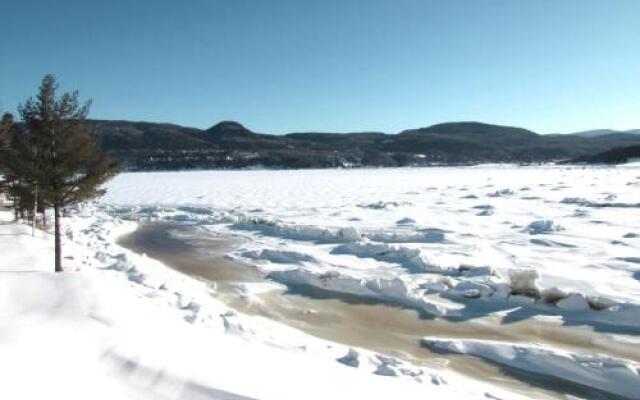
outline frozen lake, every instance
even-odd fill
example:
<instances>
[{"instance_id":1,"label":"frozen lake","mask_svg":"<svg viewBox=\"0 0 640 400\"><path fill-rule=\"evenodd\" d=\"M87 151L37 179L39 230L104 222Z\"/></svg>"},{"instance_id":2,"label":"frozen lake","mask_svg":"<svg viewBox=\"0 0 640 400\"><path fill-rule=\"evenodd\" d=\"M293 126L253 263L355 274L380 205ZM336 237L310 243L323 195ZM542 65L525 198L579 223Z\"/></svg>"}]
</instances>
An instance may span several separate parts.
<instances>
[{"instance_id":1,"label":"frozen lake","mask_svg":"<svg viewBox=\"0 0 640 400\"><path fill-rule=\"evenodd\" d=\"M540 286L555 286L592 295L609 296L618 301L636 302L640 297L640 286L637 275L640 240L640 168L478 167L465 168L273 171L227 171L122 174L109 184L108 193L100 202L115 206L134 206L139 213L170 220L192 220L250 238L253 250L269 250L263 254L247 252L240 255L279 271L282 264L317 266L324 269L339 267L341 271L360 276L414 277L410 269L439 269L488 266L505 275L513 268L532 268L540 272ZM417 250L425 263L385 261L371 257L376 245L388 246L391 251L389 258L394 258L393 247ZM339 236L352 233L354 228L370 248ZM284 251L292 258L314 257L305 261L280 262Z\"/></svg>"},{"instance_id":2,"label":"frozen lake","mask_svg":"<svg viewBox=\"0 0 640 400\"><path fill-rule=\"evenodd\" d=\"M227 258L253 266L265 282L239 278L243 298L264 300L284 289L304 287L306 291L321 291L326 301L339 301L349 296L415 312L415 325L388 316L391 338L404 328L414 344L420 345L421 323L417 315L438 321L425 330L422 346L440 354L468 354L494 364L577 383L590 374L601 377L592 388L624 397L638 388L637 367L640 356L635 349L640 340L640 167L605 168L484 166L468 168L271 171L219 171L122 174L109 184L107 195L99 203L118 217L196 225L202 238L222 236L235 239L241 244L225 250ZM385 351L373 338L369 346L356 336L367 337L366 332L353 331L355 337L340 337L340 330L306 331L329 340ZM297 304L321 320L324 310L317 303ZM251 304L236 303L236 309L251 315ZM284 321L288 318L281 305L271 310ZM290 325L303 330L313 316ZM194 232L173 231L175 238L183 240ZM335 317L356 320L353 309ZM368 316L377 329L383 329L382 319ZM207 241L199 243L199 250L207 252Z\"/></svg>"}]
</instances>

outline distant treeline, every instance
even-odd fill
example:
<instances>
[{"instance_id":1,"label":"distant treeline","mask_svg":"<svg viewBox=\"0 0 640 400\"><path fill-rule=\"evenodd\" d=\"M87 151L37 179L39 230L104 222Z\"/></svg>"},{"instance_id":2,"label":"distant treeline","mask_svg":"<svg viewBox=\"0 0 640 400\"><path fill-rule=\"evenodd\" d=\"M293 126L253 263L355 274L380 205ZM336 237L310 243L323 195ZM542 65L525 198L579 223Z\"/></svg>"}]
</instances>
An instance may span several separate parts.
<instances>
[{"instance_id":1,"label":"distant treeline","mask_svg":"<svg viewBox=\"0 0 640 400\"><path fill-rule=\"evenodd\" d=\"M607 164L622 164L634 159L640 161L640 145L631 145L633 146L617 147L607 151L592 155L579 157L570 161L573 163Z\"/></svg>"},{"instance_id":2,"label":"distant treeline","mask_svg":"<svg viewBox=\"0 0 640 400\"><path fill-rule=\"evenodd\" d=\"M295 133L284 135L272 135L256 133L235 122L225 121L205 130L169 124L122 121L89 120L89 124L106 152L122 162L124 169L132 170L228 169L257 167L272 168L390 167L444 165L467 165L479 163L535 163L570 160L623 146L640 145L640 134L624 133L613 133L592 137L576 135L540 135L522 128L467 122L438 124L430 127L403 131L397 134L388 134L377 132L347 133Z\"/></svg>"}]
</instances>

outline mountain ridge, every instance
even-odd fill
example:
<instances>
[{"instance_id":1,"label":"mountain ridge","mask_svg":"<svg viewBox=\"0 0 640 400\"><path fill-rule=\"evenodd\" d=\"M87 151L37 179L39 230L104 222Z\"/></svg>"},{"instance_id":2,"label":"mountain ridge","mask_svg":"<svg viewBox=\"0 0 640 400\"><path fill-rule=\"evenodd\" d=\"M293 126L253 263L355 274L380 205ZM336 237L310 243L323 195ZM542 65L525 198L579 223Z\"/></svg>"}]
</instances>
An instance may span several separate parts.
<instances>
[{"instance_id":1,"label":"mountain ridge","mask_svg":"<svg viewBox=\"0 0 640 400\"><path fill-rule=\"evenodd\" d=\"M449 122L418 128L406 129L394 134L375 132L334 133L330 132L297 132L281 135L276 135L254 132L237 121L222 121L206 129L186 127L175 124L116 120L88 120L104 150L123 162L126 169L133 170L230 168L264 167L283 168L377 167L443 165L464 165L486 162L535 163L574 159L619 147L640 144L640 135L617 132L591 137L567 134L541 135L524 128L471 121Z\"/></svg>"}]
</instances>

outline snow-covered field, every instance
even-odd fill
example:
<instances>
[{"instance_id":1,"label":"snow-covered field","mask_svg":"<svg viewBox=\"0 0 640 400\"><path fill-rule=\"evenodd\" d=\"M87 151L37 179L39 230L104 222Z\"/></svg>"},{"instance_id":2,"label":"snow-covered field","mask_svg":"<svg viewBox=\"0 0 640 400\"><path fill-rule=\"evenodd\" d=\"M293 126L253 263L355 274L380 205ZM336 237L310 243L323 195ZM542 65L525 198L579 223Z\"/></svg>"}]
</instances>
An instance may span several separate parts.
<instances>
[{"instance_id":1,"label":"snow-covered field","mask_svg":"<svg viewBox=\"0 0 640 400\"><path fill-rule=\"evenodd\" d=\"M5 296L0 304L2 310L22 307L20 316L3 322L3 332L22 332L24 327L46 325L57 331L70 317L80 327L77 334L102 350L97 358L109 366L107 375L124 386L129 396L176 398L234 398L227 393L256 398L396 398L400 392L403 398L520 398L517 394L445 368L435 369L364 349L323 340L270 320L236 312L215 298L215 286L180 274L148 258L119 247L115 242L119 234L135 229L135 220L156 220L198 225L212 235L243 237L245 243L227 256L256 266L271 283L243 283L242 288L248 295L299 284L338 295L352 295L418 310L421 314L463 324L488 317L508 331L512 322L525 320L571 332L579 327L593 333L593 350L541 339L542 344L424 335L421 345L439 353L470 355L494 364L589 387L614 398L640 398L640 357L633 350L640 342L640 167L603 168L483 166L472 168L274 171L225 171L122 174L108 184L108 194L97 203L71 212L67 222L71 258L64 262L80 272L66 283L48 276L14 274L4 281L11 291L28 284L32 291L55 291L58 284L72 287L70 291L92 299L91 307L71 307L86 301L63 301L51 316L51 308L34 300L21 305L16 296ZM41 249L42 241L27 242L22 253L15 252L16 244L3 239L9 256L2 269L21 263L19 255ZM14 347L23 339L0 339ZM616 347L615 356L601 350Z\"/></svg>"}]
</instances>

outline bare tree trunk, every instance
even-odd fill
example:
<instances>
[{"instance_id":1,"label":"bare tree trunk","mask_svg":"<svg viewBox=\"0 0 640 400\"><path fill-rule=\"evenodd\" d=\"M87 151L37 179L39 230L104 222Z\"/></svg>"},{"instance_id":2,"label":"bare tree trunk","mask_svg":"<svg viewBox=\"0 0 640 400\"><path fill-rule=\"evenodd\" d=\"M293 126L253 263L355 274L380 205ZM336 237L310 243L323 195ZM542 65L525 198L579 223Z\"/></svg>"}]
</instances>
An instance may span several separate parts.
<instances>
[{"instance_id":1,"label":"bare tree trunk","mask_svg":"<svg viewBox=\"0 0 640 400\"><path fill-rule=\"evenodd\" d=\"M62 266L61 259L61 242L60 221L61 217L60 212L60 207L56 204L54 207L55 244L55 272L63 272Z\"/></svg>"},{"instance_id":2,"label":"bare tree trunk","mask_svg":"<svg viewBox=\"0 0 640 400\"><path fill-rule=\"evenodd\" d=\"M35 232L37 215L38 194L38 185L36 182L35 186L34 199L33 213L32 220L32 236L35 236Z\"/></svg>"},{"instance_id":3,"label":"bare tree trunk","mask_svg":"<svg viewBox=\"0 0 640 400\"><path fill-rule=\"evenodd\" d=\"M16 194L16 183L14 179L11 183L12 187L12 192L13 192L12 196L12 200L14 212L14 217L15 221L19 221L19 213L18 200Z\"/></svg>"},{"instance_id":4,"label":"bare tree trunk","mask_svg":"<svg viewBox=\"0 0 640 400\"><path fill-rule=\"evenodd\" d=\"M20 214L19 209L17 196L13 195L15 196L12 196L13 205L14 213L14 220L17 221L20 219Z\"/></svg>"}]
</instances>

